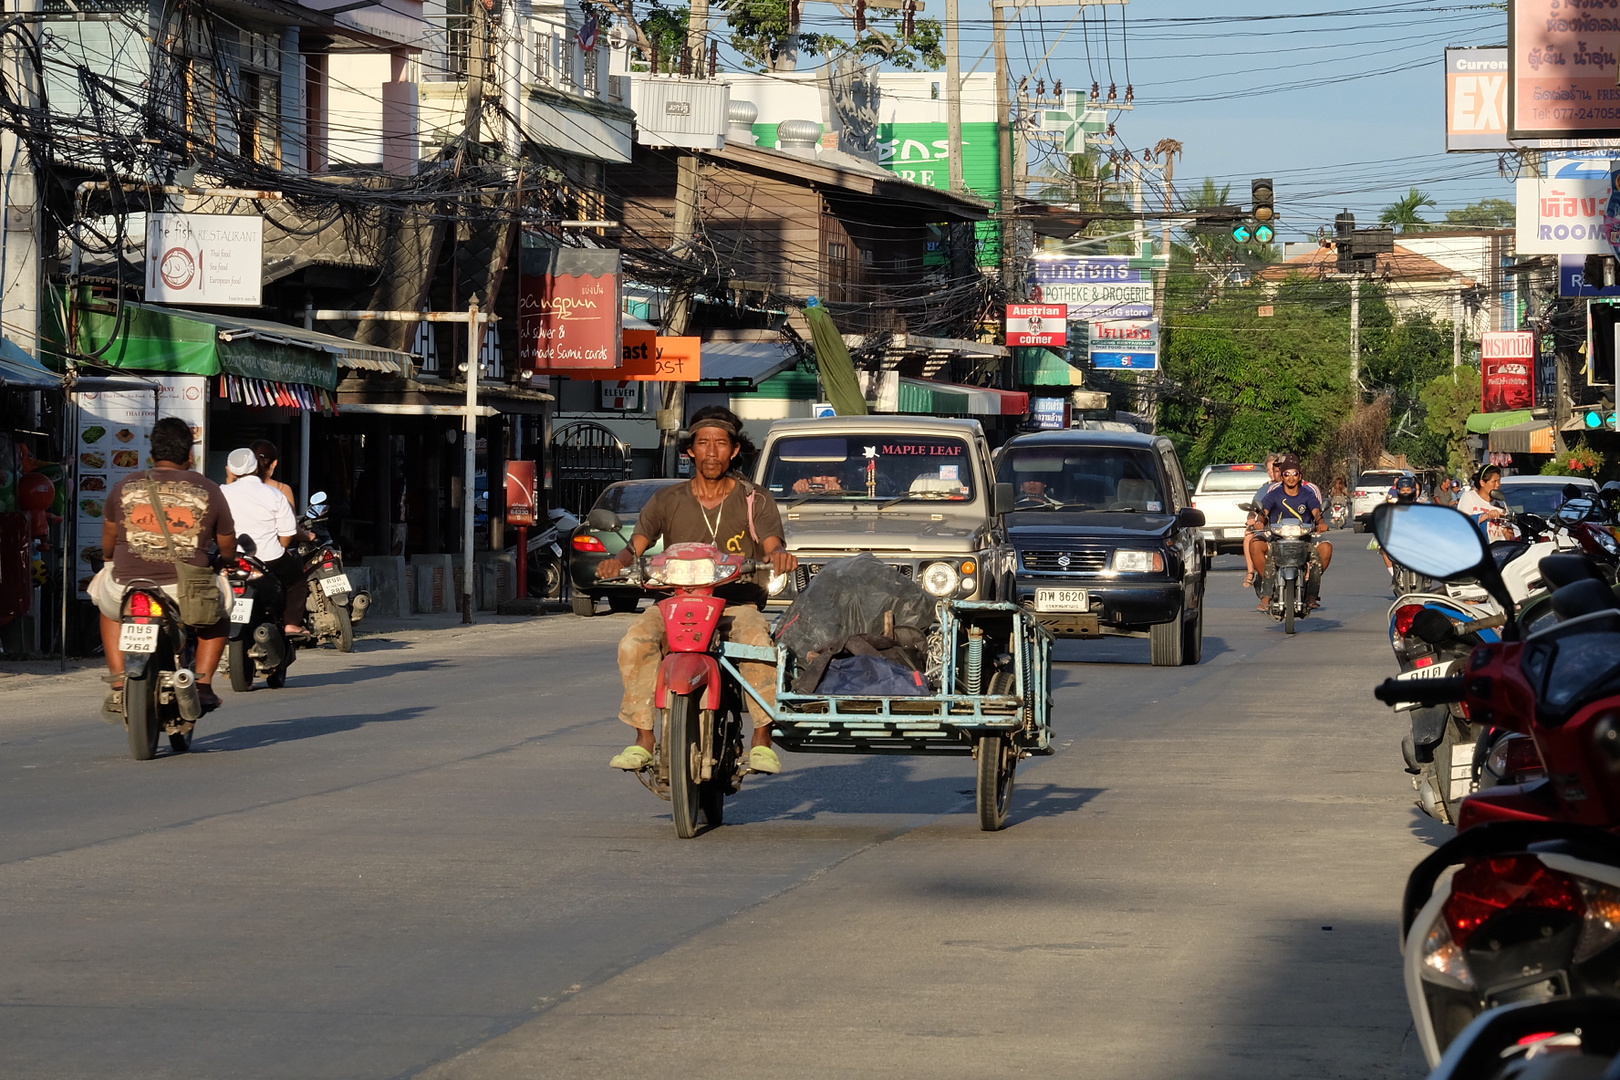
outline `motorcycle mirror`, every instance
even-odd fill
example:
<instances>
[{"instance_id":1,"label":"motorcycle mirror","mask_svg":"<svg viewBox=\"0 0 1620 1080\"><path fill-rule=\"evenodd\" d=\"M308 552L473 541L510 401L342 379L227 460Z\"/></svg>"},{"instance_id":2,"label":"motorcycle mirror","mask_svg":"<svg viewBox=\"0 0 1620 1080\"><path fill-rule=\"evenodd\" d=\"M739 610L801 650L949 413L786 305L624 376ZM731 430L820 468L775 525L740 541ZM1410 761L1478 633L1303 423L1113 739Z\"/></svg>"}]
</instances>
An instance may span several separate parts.
<instances>
[{"instance_id":1,"label":"motorcycle mirror","mask_svg":"<svg viewBox=\"0 0 1620 1080\"><path fill-rule=\"evenodd\" d=\"M619 532L623 526L617 514L609 510L598 508L591 511L588 516L586 524L593 530Z\"/></svg>"},{"instance_id":2,"label":"motorcycle mirror","mask_svg":"<svg viewBox=\"0 0 1620 1080\"><path fill-rule=\"evenodd\" d=\"M250 535L242 534L237 537L237 546L239 553L251 556L256 554L257 544Z\"/></svg>"},{"instance_id":3,"label":"motorcycle mirror","mask_svg":"<svg viewBox=\"0 0 1620 1080\"><path fill-rule=\"evenodd\" d=\"M1447 581L1475 577L1500 604L1511 621L1514 611L1514 605L1495 561L1488 550L1483 533L1470 517L1452 508L1426 503L1385 503L1375 506L1372 517L1373 531L1382 550L1392 561L1427 577Z\"/></svg>"},{"instance_id":4,"label":"motorcycle mirror","mask_svg":"<svg viewBox=\"0 0 1620 1080\"><path fill-rule=\"evenodd\" d=\"M314 516L317 516L324 513L326 509L327 495L324 491L319 491L312 494L309 499L308 506L309 513Z\"/></svg>"}]
</instances>

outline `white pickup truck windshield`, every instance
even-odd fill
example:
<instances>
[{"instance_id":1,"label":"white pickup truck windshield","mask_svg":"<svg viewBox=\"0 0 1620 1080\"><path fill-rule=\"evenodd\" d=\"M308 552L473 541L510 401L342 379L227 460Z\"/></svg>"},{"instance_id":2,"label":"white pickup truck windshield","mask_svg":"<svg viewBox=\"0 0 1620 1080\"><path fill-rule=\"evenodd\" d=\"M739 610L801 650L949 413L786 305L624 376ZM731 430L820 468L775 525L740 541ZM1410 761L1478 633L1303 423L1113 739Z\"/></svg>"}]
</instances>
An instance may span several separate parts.
<instances>
[{"instance_id":1,"label":"white pickup truck windshield","mask_svg":"<svg viewBox=\"0 0 1620 1080\"><path fill-rule=\"evenodd\" d=\"M967 441L958 438L865 433L846 435L810 435L781 438L772 444L764 475L764 486L779 501L935 500L970 501L975 497L974 461Z\"/></svg>"}]
</instances>

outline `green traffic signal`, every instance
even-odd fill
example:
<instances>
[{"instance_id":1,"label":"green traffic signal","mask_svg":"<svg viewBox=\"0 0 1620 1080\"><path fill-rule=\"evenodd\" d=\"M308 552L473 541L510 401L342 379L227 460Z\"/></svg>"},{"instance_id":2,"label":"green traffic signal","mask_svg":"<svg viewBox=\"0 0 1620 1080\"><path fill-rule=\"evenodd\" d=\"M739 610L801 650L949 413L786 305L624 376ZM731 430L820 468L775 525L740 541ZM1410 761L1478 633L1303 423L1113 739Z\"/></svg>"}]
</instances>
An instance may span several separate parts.
<instances>
[{"instance_id":1,"label":"green traffic signal","mask_svg":"<svg viewBox=\"0 0 1620 1080\"><path fill-rule=\"evenodd\" d=\"M1271 226L1263 223L1256 226L1254 233L1254 239L1260 243L1270 243L1274 237L1274 231Z\"/></svg>"},{"instance_id":2,"label":"green traffic signal","mask_svg":"<svg viewBox=\"0 0 1620 1080\"><path fill-rule=\"evenodd\" d=\"M1589 410L1584 417L1585 426L1590 429L1595 429L1603 426L1603 418L1600 412L1593 410Z\"/></svg>"},{"instance_id":3,"label":"green traffic signal","mask_svg":"<svg viewBox=\"0 0 1620 1080\"><path fill-rule=\"evenodd\" d=\"M1247 224L1239 224L1232 229L1232 238L1239 243L1247 243L1252 239L1252 235Z\"/></svg>"}]
</instances>

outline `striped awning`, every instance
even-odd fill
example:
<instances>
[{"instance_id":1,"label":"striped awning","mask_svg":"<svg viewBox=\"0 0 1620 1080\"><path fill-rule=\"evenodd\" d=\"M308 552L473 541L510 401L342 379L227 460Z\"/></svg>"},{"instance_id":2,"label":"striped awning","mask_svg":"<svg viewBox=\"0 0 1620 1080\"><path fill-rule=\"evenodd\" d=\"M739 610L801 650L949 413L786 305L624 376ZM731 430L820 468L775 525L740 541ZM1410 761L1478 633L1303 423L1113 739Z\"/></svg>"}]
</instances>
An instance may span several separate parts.
<instances>
[{"instance_id":1,"label":"striped awning","mask_svg":"<svg viewBox=\"0 0 1620 1080\"><path fill-rule=\"evenodd\" d=\"M1553 425L1547 420L1533 420L1528 422L1495 428L1488 433L1488 449L1493 452L1548 454L1555 454Z\"/></svg>"},{"instance_id":2,"label":"striped awning","mask_svg":"<svg viewBox=\"0 0 1620 1080\"><path fill-rule=\"evenodd\" d=\"M901 377L899 381L898 412L908 414L954 416L974 416L997 415L1022 416L1029 412L1029 394L1024 392L946 383Z\"/></svg>"}]
</instances>

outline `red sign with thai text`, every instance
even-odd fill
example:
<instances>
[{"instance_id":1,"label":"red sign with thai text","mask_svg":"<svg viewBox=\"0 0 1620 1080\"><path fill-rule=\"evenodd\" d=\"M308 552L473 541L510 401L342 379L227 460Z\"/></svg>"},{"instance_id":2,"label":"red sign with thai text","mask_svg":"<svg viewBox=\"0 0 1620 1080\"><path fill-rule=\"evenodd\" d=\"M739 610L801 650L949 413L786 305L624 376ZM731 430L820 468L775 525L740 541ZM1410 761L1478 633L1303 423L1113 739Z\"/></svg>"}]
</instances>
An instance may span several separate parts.
<instances>
[{"instance_id":1,"label":"red sign with thai text","mask_svg":"<svg viewBox=\"0 0 1620 1080\"><path fill-rule=\"evenodd\" d=\"M621 357L619 252L596 249L555 249L538 251L524 250L518 301L519 364L522 369L543 372L566 370L611 370L620 366Z\"/></svg>"},{"instance_id":2,"label":"red sign with thai text","mask_svg":"<svg viewBox=\"0 0 1620 1080\"><path fill-rule=\"evenodd\" d=\"M1487 413L1531 409L1535 403L1535 335L1526 331L1488 332L1482 335L1481 348L1482 392L1481 411Z\"/></svg>"}]
</instances>

